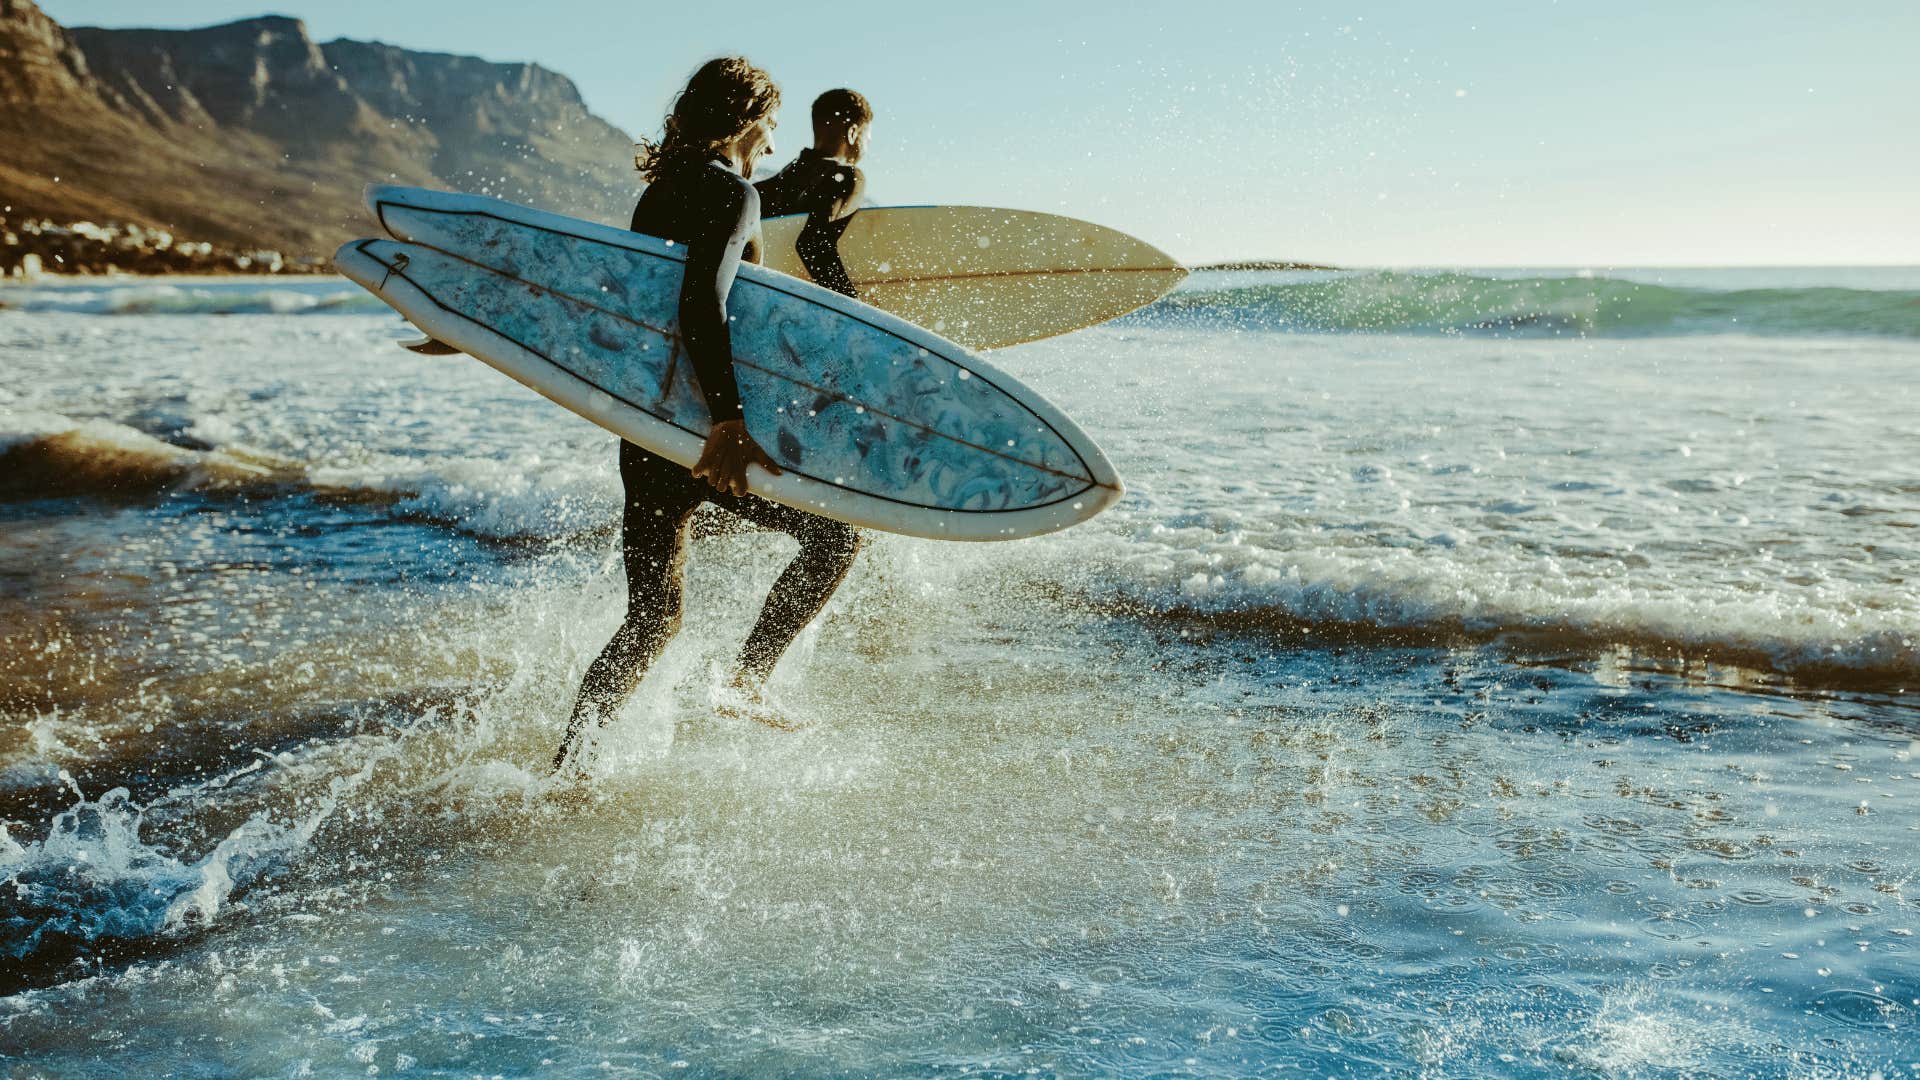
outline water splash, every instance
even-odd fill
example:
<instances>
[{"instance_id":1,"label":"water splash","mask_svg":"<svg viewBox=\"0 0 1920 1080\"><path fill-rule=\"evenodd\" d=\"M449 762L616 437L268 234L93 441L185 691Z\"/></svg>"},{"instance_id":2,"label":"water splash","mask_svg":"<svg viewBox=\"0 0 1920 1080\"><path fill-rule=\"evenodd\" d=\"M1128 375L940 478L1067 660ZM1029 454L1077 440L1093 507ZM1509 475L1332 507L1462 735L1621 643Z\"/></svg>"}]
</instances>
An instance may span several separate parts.
<instances>
[{"instance_id":1,"label":"water splash","mask_svg":"<svg viewBox=\"0 0 1920 1080\"><path fill-rule=\"evenodd\" d=\"M44 840L20 844L0 824L0 894L8 897L7 913L0 920L0 955L49 966L116 946L180 935L211 925L241 891L299 855L348 792L370 776L377 759L368 761L358 773L335 778L305 814L277 820L266 809L252 814L196 859L143 836L149 810L133 802L127 788L117 787L90 801L66 772L60 774L78 801L52 819Z\"/></svg>"}]
</instances>

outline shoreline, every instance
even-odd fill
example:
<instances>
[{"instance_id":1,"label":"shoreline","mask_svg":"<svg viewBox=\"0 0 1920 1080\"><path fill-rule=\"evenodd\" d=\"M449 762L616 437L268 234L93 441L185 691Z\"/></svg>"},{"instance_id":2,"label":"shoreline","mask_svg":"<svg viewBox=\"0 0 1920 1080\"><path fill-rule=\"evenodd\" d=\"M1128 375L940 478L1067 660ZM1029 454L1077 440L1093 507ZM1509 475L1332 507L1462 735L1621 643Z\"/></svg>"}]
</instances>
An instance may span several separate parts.
<instances>
[{"instance_id":1,"label":"shoreline","mask_svg":"<svg viewBox=\"0 0 1920 1080\"><path fill-rule=\"evenodd\" d=\"M246 248L185 239L167 229L126 222L98 223L84 219L62 223L46 217L0 215L0 278L33 282L49 276L109 276L119 274L166 276L174 274L309 274L331 270L331 260L315 253L291 255L269 248Z\"/></svg>"},{"instance_id":2,"label":"shoreline","mask_svg":"<svg viewBox=\"0 0 1920 1080\"><path fill-rule=\"evenodd\" d=\"M34 269L27 269L22 263L0 266L0 285L31 286L73 281L95 281L212 279L225 280L255 278L262 279L295 278L306 279L336 275L331 261L317 264L305 265L289 262L281 268L264 270L251 266L222 265L216 262L177 269L142 270L113 266L66 270L47 269L44 262Z\"/></svg>"}]
</instances>

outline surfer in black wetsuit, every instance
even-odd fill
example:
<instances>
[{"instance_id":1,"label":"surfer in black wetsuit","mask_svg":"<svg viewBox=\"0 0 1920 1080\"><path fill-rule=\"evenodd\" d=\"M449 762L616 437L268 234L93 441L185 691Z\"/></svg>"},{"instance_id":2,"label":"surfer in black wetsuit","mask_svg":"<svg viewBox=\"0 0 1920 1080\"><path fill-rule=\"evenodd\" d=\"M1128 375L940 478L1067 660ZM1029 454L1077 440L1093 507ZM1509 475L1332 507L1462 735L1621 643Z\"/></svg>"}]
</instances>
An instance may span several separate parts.
<instances>
[{"instance_id":1,"label":"surfer in black wetsuit","mask_svg":"<svg viewBox=\"0 0 1920 1080\"><path fill-rule=\"evenodd\" d=\"M805 213L809 218L796 243L796 251L813 281L853 298L859 295L839 256L837 244L864 197L865 179L857 165L870 139L873 111L864 96L850 89L834 89L821 94L812 105L814 142L777 174L756 184L763 218Z\"/></svg>"},{"instance_id":2,"label":"surfer in black wetsuit","mask_svg":"<svg viewBox=\"0 0 1920 1080\"><path fill-rule=\"evenodd\" d=\"M778 474L780 469L746 431L733 367L726 301L741 260L756 261L761 198L745 178L758 158L770 152L780 93L768 75L741 58L721 58L701 66L677 99L659 144L645 144L637 162L649 183L635 210L631 228L687 246L687 266L678 306L682 339L714 424L692 471L622 440L619 461L625 495L622 546L629 596L625 620L587 671L554 762L556 772L567 764L589 720L601 725L631 692L680 625L687 522L700 504L708 501L763 527L786 532L799 541L800 551L777 580L740 655L736 688L752 701L794 636L819 613L852 564L859 538L851 527L748 494L746 472L750 464ZM755 717L780 726L777 718L749 709Z\"/></svg>"}]
</instances>

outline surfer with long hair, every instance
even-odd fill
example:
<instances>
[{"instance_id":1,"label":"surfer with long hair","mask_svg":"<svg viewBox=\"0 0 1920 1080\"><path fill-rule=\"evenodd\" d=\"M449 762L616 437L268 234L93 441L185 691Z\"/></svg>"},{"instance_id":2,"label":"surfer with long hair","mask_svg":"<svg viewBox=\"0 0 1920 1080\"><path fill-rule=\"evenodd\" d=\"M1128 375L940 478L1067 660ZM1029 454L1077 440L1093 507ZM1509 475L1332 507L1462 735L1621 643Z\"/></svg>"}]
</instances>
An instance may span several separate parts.
<instances>
[{"instance_id":1,"label":"surfer with long hair","mask_svg":"<svg viewBox=\"0 0 1920 1080\"><path fill-rule=\"evenodd\" d=\"M741 260L756 261L761 198L748 180L757 159L771 153L781 93L771 77L742 57L710 60L696 71L676 99L659 141L643 143L635 161L648 183L633 215L631 229L686 246L687 262L679 304L680 337L712 419L709 437L691 471L623 439L618 463L625 493L621 543L629 596L626 617L585 675L553 765L557 772L572 760L588 723L603 724L633 690L680 625L687 522L702 502L711 502L760 526L785 532L797 539L801 549L777 580L739 656L735 685L755 718L782 727L780 718L758 706L765 681L793 638L820 612L853 563L860 539L852 527L748 494L746 472L752 464L778 475L780 469L746 430L734 372L726 302Z\"/></svg>"}]
</instances>

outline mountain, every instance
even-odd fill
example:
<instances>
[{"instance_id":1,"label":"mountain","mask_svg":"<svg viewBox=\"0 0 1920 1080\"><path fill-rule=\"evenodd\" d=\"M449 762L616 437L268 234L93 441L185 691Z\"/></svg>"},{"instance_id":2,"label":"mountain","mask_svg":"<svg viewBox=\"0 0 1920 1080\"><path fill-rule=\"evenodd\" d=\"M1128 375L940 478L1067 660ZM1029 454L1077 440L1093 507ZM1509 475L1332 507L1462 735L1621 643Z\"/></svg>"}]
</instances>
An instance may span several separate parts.
<instances>
[{"instance_id":1,"label":"mountain","mask_svg":"<svg viewBox=\"0 0 1920 1080\"><path fill-rule=\"evenodd\" d=\"M316 44L299 20L273 15L195 30L63 28L29 0L0 0L0 202L5 218L131 223L233 248L269 248L295 255L325 255L346 238L374 229L359 197L368 181L395 182L489 194L595 220L624 223L638 188L630 136L588 110L571 80L537 65L422 52L345 39Z\"/></svg>"}]
</instances>

